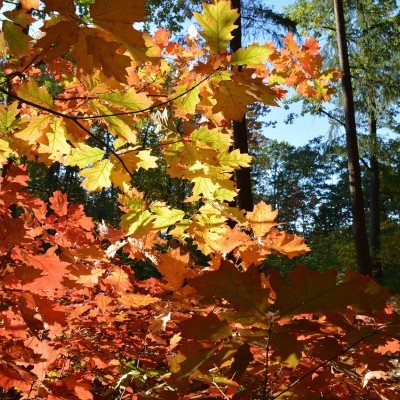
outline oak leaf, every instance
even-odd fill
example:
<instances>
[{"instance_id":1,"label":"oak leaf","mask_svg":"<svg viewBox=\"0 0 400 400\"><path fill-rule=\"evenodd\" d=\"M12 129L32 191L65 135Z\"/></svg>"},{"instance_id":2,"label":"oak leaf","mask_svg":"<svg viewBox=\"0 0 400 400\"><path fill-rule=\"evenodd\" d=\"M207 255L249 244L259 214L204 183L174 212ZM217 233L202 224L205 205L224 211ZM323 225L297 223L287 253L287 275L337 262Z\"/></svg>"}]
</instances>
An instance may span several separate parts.
<instances>
[{"instance_id":1,"label":"oak leaf","mask_svg":"<svg viewBox=\"0 0 400 400\"><path fill-rule=\"evenodd\" d=\"M254 233L258 237L262 237L274 227L278 225L278 223L274 221L278 214L277 210L273 211L271 206L262 201L254 206L253 212L247 212L246 217Z\"/></svg>"},{"instance_id":2,"label":"oak leaf","mask_svg":"<svg viewBox=\"0 0 400 400\"><path fill-rule=\"evenodd\" d=\"M232 32L238 27L234 23L239 17L238 11L235 9L231 9L230 1L226 0L221 0L213 4L203 3L203 11L201 14L197 12L193 13L194 17L203 29L200 33L208 43L212 52L221 53L225 52L229 42L233 37Z\"/></svg>"}]
</instances>

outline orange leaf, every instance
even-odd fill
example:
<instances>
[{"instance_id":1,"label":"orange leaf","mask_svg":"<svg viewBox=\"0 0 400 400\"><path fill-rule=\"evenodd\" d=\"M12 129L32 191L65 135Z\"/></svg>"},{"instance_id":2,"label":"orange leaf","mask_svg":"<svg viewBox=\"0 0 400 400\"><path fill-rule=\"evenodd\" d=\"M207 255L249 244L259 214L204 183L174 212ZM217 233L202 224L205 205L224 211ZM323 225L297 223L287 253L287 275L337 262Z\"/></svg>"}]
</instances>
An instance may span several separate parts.
<instances>
[{"instance_id":1,"label":"orange leaf","mask_svg":"<svg viewBox=\"0 0 400 400\"><path fill-rule=\"evenodd\" d=\"M271 230L271 228L278 225L278 223L274 221L278 214L277 210L273 211L271 206L262 201L254 207L253 212L248 212L246 216L250 226L252 227L254 233L257 237L261 237Z\"/></svg>"}]
</instances>

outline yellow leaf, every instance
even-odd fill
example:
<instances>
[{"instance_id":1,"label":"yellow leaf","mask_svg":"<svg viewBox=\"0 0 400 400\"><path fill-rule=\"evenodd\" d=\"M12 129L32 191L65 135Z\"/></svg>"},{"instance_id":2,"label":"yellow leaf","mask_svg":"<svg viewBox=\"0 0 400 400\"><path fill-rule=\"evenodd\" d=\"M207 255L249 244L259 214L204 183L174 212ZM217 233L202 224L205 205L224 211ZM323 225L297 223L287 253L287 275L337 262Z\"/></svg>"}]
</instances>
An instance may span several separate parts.
<instances>
[{"instance_id":1,"label":"yellow leaf","mask_svg":"<svg viewBox=\"0 0 400 400\"><path fill-rule=\"evenodd\" d=\"M72 166L78 166L79 168L83 168L89 165L101 160L106 152L101 149L96 147L92 147L82 143L72 150L70 155L66 158L66 164Z\"/></svg>"},{"instance_id":2,"label":"yellow leaf","mask_svg":"<svg viewBox=\"0 0 400 400\"><path fill-rule=\"evenodd\" d=\"M16 101L7 106L1 105L0 106L0 128L1 132L7 132L9 129L13 124L19 112L18 106L18 102Z\"/></svg>"},{"instance_id":3,"label":"yellow leaf","mask_svg":"<svg viewBox=\"0 0 400 400\"><path fill-rule=\"evenodd\" d=\"M48 108L51 108L53 105L53 100L51 96L45 87L39 87L35 80L31 79L28 81L23 83L16 91L17 95L24 100L26 100L38 105Z\"/></svg>"},{"instance_id":4,"label":"yellow leaf","mask_svg":"<svg viewBox=\"0 0 400 400\"><path fill-rule=\"evenodd\" d=\"M230 60L230 65L255 65L263 63L268 61L270 55L274 53L275 49L272 44L268 44L260 45L255 43L251 45L246 48L242 48L233 53Z\"/></svg>"},{"instance_id":5,"label":"yellow leaf","mask_svg":"<svg viewBox=\"0 0 400 400\"><path fill-rule=\"evenodd\" d=\"M25 128L13 135L17 138L27 142L30 144L33 144L37 142L39 138L41 138L48 127L48 126L51 121L51 117L48 115L41 115L32 119Z\"/></svg>"},{"instance_id":6,"label":"yellow leaf","mask_svg":"<svg viewBox=\"0 0 400 400\"><path fill-rule=\"evenodd\" d=\"M240 15L236 9L231 9L230 1L226 0L220 0L213 4L209 4L203 3L203 13L194 13L194 17L203 29L200 33L208 43L212 52L221 53L225 52L229 41L233 38L232 31L238 26L234 24Z\"/></svg>"},{"instance_id":7,"label":"yellow leaf","mask_svg":"<svg viewBox=\"0 0 400 400\"><path fill-rule=\"evenodd\" d=\"M150 155L151 151L152 150L141 150L143 151L139 151L136 155L140 160L142 160L137 163L137 168L143 168L147 170L151 168L156 168L158 167L157 163L158 159L158 157Z\"/></svg>"},{"instance_id":8,"label":"yellow leaf","mask_svg":"<svg viewBox=\"0 0 400 400\"><path fill-rule=\"evenodd\" d=\"M150 206L151 211L155 214L154 229L160 230L164 230L182 220L185 214L182 210L172 209L164 203L158 202Z\"/></svg>"},{"instance_id":9,"label":"yellow leaf","mask_svg":"<svg viewBox=\"0 0 400 400\"><path fill-rule=\"evenodd\" d=\"M229 134L225 133L219 128L210 129L206 127L202 127L199 129L194 131L191 135L191 139L195 141L208 146L214 149L219 150L227 150L232 143L231 138Z\"/></svg>"},{"instance_id":10,"label":"yellow leaf","mask_svg":"<svg viewBox=\"0 0 400 400\"><path fill-rule=\"evenodd\" d=\"M9 147L9 143L6 141L0 138L0 165L3 165L7 163L8 161L8 157L11 155L15 155L16 153Z\"/></svg>"},{"instance_id":11,"label":"yellow leaf","mask_svg":"<svg viewBox=\"0 0 400 400\"><path fill-rule=\"evenodd\" d=\"M94 167L83 169L85 170L80 171L80 175L86 179L82 182L82 186L86 188L90 192L94 191L98 191L103 188L107 188L111 186L110 175L113 165L109 159L98 161L92 165Z\"/></svg>"},{"instance_id":12,"label":"yellow leaf","mask_svg":"<svg viewBox=\"0 0 400 400\"><path fill-rule=\"evenodd\" d=\"M50 154L49 158L53 160L59 160L63 156L69 154L70 150L70 146L66 140L65 126L61 123L60 119L56 119L56 121L50 125L50 131L45 134L48 140L48 145L41 145L39 148L39 153L43 153Z\"/></svg>"},{"instance_id":13,"label":"yellow leaf","mask_svg":"<svg viewBox=\"0 0 400 400\"><path fill-rule=\"evenodd\" d=\"M271 228L278 225L278 223L274 221L278 213L278 210L273 211L271 206L262 201L254 207L253 212L247 212L246 217L249 223L252 228L254 233L257 237L261 237L271 230Z\"/></svg>"},{"instance_id":14,"label":"yellow leaf","mask_svg":"<svg viewBox=\"0 0 400 400\"><path fill-rule=\"evenodd\" d=\"M110 93L104 93L98 97L104 100L111 104L128 109L135 112L149 108L153 104L152 100L147 97L145 93L137 93L133 87L130 87L126 92L114 91Z\"/></svg>"},{"instance_id":15,"label":"yellow leaf","mask_svg":"<svg viewBox=\"0 0 400 400\"><path fill-rule=\"evenodd\" d=\"M196 110L196 106L200 101L199 97L200 89L198 86L192 89L188 88L187 85L182 85L175 88L175 92L171 95L171 99L176 99L172 102L176 108L176 115L179 116L184 117L188 114L194 114Z\"/></svg>"},{"instance_id":16,"label":"yellow leaf","mask_svg":"<svg viewBox=\"0 0 400 400\"><path fill-rule=\"evenodd\" d=\"M237 169L241 167L249 167L251 162L252 158L249 154L240 153L240 149L236 149L231 152L225 152L221 153L218 157L220 163L224 168L225 170L230 171Z\"/></svg>"},{"instance_id":17,"label":"yellow leaf","mask_svg":"<svg viewBox=\"0 0 400 400\"><path fill-rule=\"evenodd\" d=\"M93 104L101 115L106 115L107 117L103 118L111 134L116 135L114 136L119 136L126 140L128 143L135 144L137 139L134 131L130 128L128 124L123 121L120 116L114 116L112 111L105 106L97 102L93 102Z\"/></svg>"},{"instance_id":18,"label":"yellow leaf","mask_svg":"<svg viewBox=\"0 0 400 400\"><path fill-rule=\"evenodd\" d=\"M210 178L202 177L197 177L191 180L194 182L193 195L196 196L202 195L204 197L209 199L213 199L214 197L214 192L221 186L218 184L214 184L212 180Z\"/></svg>"}]
</instances>

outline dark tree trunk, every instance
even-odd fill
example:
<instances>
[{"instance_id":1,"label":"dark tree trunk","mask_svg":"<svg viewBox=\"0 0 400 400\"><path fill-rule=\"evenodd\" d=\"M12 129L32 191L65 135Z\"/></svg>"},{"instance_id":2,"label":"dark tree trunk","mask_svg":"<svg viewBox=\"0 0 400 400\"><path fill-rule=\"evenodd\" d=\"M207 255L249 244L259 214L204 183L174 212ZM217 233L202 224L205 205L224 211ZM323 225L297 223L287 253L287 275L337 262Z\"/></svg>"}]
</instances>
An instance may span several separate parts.
<instances>
[{"instance_id":1,"label":"dark tree trunk","mask_svg":"<svg viewBox=\"0 0 400 400\"><path fill-rule=\"evenodd\" d=\"M349 184L353 218L353 227L355 246L357 267L359 272L365 275L372 275L372 270L369 249L363 195L361 180L361 173L359 161L359 156L355 116L354 102L346 36L346 30L342 0L334 0L334 4L338 47L340 67L343 73L342 81L343 99L343 104L345 116L346 136L346 143L348 159Z\"/></svg>"},{"instance_id":2,"label":"dark tree trunk","mask_svg":"<svg viewBox=\"0 0 400 400\"><path fill-rule=\"evenodd\" d=\"M380 223L381 219L380 210L380 167L378 157L377 121L375 114L369 116L369 127L370 149L371 156L370 157L370 233L370 241L374 272L379 274L381 267L378 256L380 245Z\"/></svg>"},{"instance_id":3,"label":"dark tree trunk","mask_svg":"<svg viewBox=\"0 0 400 400\"><path fill-rule=\"evenodd\" d=\"M236 182L239 193L237 199L237 204L239 208L243 210L252 211L254 205L252 191L250 168L242 168L236 172ZM248 153L248 134L246 116L244 116L241 121L233 121L234 148L239 149L241 153ZM233 39L231 40L230 47L232 52L236 51L242 47L242 36L241 17L235 22L238 26L233 32ZM232 0L232 7L238 9L239 15L241 11L241 0Z\"/></svg>"}]
</instances>

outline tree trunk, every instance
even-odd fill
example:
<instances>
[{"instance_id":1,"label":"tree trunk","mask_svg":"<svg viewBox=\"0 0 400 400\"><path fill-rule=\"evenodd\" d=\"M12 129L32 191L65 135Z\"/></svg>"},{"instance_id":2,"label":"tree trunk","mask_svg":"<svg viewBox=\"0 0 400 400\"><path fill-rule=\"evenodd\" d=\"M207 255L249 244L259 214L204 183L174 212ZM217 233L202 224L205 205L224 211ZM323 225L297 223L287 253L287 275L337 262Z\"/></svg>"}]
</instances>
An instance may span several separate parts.
<instances>
[{"instance_id":1,"label":"tree trunk","mask_svg":"<svg viewBox=\"0 0 400 400\"><path fill-rule=\"evenodd\" d=\"M349 62L348 51L346 39L346 30L342 0L334 0L335 17L336 23L337 39L340 67L343 73L342 81L343 103L345 117L346 137L346 144L348 160L349 184L353 218L353 227L355 246L357 267L359 272L365 275L372 275L372 272L368 240L365 215L363 194L361 182L361 173L359 161L359 156L355 116L353 92Z\"/></svg>"},{"instance_id":2,"label":"tree trunk","mask_svg":"<svg viewBox=\"0 0 400 400\"><path fill-rule=\"evenodd\" d=\"M236 183L239 191L237 199L237 204L240 209L248 211L252 211L254 205L252 191L250 168L241 168L236 171ZM248 153L249 149L248 144L248 134L246 116L244 116L241 121L233 121L234 148L239 149L241 153ZM241 17L235 22L238 26L233 32L233 38L230 44L231 51L234 52L242 47L242 36ZM239 15L241 12L241 0L232 0L232 7L238 9ZM239 65L239 71L241 68Z\"/></svg>"},{"instance_id":3,"label":"tree trunk","mask_svg":"<svg viewBox=\"0 0 400 400\"><path fill-rule=\"evenodd\" d=\"M380 213L380 168L378 158L377 122L375 114L369 116L369 127L370 149L371 156L370 157L370 194L370 241L374 272L379 274L381 267L378 256L380 245L380 222L381 218Z\"/></svg>"}]
</instances>

